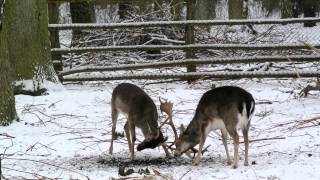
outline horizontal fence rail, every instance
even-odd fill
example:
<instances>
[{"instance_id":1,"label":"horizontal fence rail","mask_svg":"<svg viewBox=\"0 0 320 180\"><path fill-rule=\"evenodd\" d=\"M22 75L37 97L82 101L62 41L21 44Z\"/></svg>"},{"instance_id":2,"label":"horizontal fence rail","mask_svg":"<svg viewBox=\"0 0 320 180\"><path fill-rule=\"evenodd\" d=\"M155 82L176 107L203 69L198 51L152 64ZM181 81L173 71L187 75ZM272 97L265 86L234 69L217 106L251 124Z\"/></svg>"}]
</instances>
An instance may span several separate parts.
<instances>
[{"instance_id":1,"label":"horizontal fence rail","mask_svg":"<svg viewBox=\"0 0 320 180\"><path fill-rule=\"evenodd\" d=\"M153 68L194 65L199 64L220 64L243 63L249 63L256 62L260 63L269 62L320 62L320 56L300 55L302 56L258 56L250 57L228 58L189 59L176 61L122 65L103 67L94 66L88 67L83 67L60 72L59 76L63 82L74 81L97 81L120 80L133 80L144 79L148 80L169 79L189 80L192 79L228 79L251 78L299 78L320 77L320 71L258 71L228 72L198 72L176 73L154 73L128 74L128 73L116 75L94 76L73 76L73 74L88 72L96 72ZM186 44L176 45L142 45L86 47L58 48L51 49L52 54L64 54L75 53L98 52L135 51L162 50L168 51L173 50L177 50L189 52L195 52L198 50L204 50L208 49L217 50L243 50L247 51L270 50L283 50L312 49L320 48L320 44L308 44L301 42L301 44L196 44L186 42ZM320 23L320 18L310 18L273 19L258 19L236 20L197 20L175 21L130 22L126 23L103 23L59 24L49 24L48 27L50 31L69 30L92 29L106 29L137 28L160 27L180 27L203 26L238 25L251 25L274 24L284 25L302 23ZM59 63L57 60L53 63ZM194 33L193 30L189 32Z\"/></svg>"},{"instance_id":2,"label":"horizontal fence rail","mask_svg":"<svg viewBox=\"0 0 320 180\"><path fill-rule=\"evenodd\" d=\"M209 49L220 50L284 50L305 49L309 49L309 47L305 45L298 45L290 44L292 45L284 44L260 44L256 45L244 44L192 44L188 45L146 45L124 46L110 46L90 47L68 48L55 48L51 49L51 53L61 54L74 53L95 52L118 51L137 51L160 50L190 50L194 49L199 50ZM320 48L320 44L311 44L315 48Z\"/></svg>"},{"instance_id":3,"label":"horizontal fence rail","mask_svg":"<svg viewBox=\"0 0 320 180\"><path fill-rule=\"evenodd\" d=\"M99 76L89 77L65 77L62 79L64 82L73 81L99 81L122 80L136 80L145 79L149 80L168 79L179 79L183 80L192 79L210 79L214 78L221 79L229 79L252 78L295 78L302 77L306 78L313 77L320 77L320 71L298 71L294 72L290 71L267 71L265 72L200 72L178 73L172 73L168 74L156 73L135 74L129 75L128 74L122 75Z\"/></svg>"},{"instance_id":4,"label":"horizontal fence rail","mask_svg":"<svg viewBox=\"0 0 320 180\"><path fill-rule=\"evenodd\" d=\"M82 67L61 72L60 75L63 76L79 73L90 72L98 72L111 71L128 70L132 70L150 68L160 68L164 67L183 66L191 64L220 64L243 63L250 63L257 62L261 63L268 62L313 62L318 61L320 64L320 56L315 56L311 55L311 56L300 55L298 56L254 56L250 57L230 58L218 58L198 59L194 59L180 60L164 62L145 63L124 65L108 66L104 67L100 66L92 66Z\"/></svg>"},{"instance_id":5,"label":"horizontal fence rail","mask_svg":"<svg viewBox=\"0 0 320 180\"><path fill-rule=\"evenodd\" d=\"M202 26L225 25L248 25L271 24L279 24L286 25L284 24L307 23L316 23L320 22L320 18L290 18L288 19L258 19L236 20L197 20L175 21L164 21L142 22L118 23L85 23L63 24L48 24L49 30L60 30L83 29L104 29L127 28L133 28L154 27L162 27L185 26L189 25L198 26Z\"/></svg>"}]
</instances>

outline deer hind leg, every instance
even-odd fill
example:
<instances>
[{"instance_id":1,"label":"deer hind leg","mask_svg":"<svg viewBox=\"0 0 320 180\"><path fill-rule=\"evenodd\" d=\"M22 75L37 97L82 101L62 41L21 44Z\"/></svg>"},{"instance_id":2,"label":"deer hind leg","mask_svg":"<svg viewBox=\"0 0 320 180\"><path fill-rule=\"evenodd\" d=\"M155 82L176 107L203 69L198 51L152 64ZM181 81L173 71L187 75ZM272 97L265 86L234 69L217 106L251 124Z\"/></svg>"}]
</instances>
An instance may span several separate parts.
<instances>
[{"instance_id":1,"label":"deer hind leg","mask_svg":"<svg viewBox=\"0 0 320 180\"><path fill-rule=\"evenodd\" d=\"M232 162L231 161L228 148L227 139L227 130L225 129L221 129L221 132L223 144L226 152L227 160L227 164L230 165L231 165Z\"/></svg>"},{"instance_id":2,"label":"deer hind leg","mask_svg":"<svg viewBox=\"0 0 320 180\"><path fill-rule=\"evenodd\" d=\"M249 165L248 156L249 143L248 136L248 132L249 128L245 128L241 131L243 131L244 142L245 146L245 158L244 165L247 166Z\"/></svg>"},{"instance_id":3,"label":"deer hind leg","mask_svg":"<svg viewBox=\"0 0 320 180\"><path fill-rule=\"evenodd\" d=\"M129 125L130 127L129 122L129 120L128 120L124 127L125 131L125 134L128 142L129 150L131 154L131 160L134 160L134 154L131 153L135 150L133 149L132 151L132 144L130 132L131 131Z\"/></svg>"},{"instance_id":4,"label":"deer hind leg","mask_svg":"<svg viewBox=\"0 0 320 180\"><path fill-rule=\"evenodd\" d=\"M204 126L201 129L200 137L200 141L198 153L197 153L196 157L193 162L193 165L199 165L199 164L201 160L202 151L204 146L205 141L208 134L208 130L206 128L208 127Z\"/></svg>"},{"instance_id":5,"label":"deer hind leg","mask_svg":"<svg viewBox=\"0 0 320 180\"><path fill-rule=\"evenodd\" d=\"M234 159L232 165L231 165L234 169L238 167L238 154L239 142L239 138L236 128L235 128L230 131L229 132L229 133L231 136L233 140L234 146Z\"/></svg>"},{"instance_id":6,"label":"deer hind leg","mask_svg":"<svg viewBox=\"0 0 320 180\"><path fill-rule=\"evenodd\" d=\"M117 120L118 116L118 111L114 108L112 106L112 111L111 109L112 113L111 115L112 117L112 134L109 150L109 154L111 154L112 156L113 152L113 140L115 139L116 127Z\"/></svg>"},{"instance_id":7,"label":"deer hind leg","mask_svg":"<svg viewBox=\"0 0 320 180\"><path fill-rule=\"evenodd\" d=\"M135 160L135 155L134 150L136 138L135 126L132 122L131 120L131 124L129 121L130 131L132 144L131 145L131 159L134 160Z\"/></svg>"}]
</instances>

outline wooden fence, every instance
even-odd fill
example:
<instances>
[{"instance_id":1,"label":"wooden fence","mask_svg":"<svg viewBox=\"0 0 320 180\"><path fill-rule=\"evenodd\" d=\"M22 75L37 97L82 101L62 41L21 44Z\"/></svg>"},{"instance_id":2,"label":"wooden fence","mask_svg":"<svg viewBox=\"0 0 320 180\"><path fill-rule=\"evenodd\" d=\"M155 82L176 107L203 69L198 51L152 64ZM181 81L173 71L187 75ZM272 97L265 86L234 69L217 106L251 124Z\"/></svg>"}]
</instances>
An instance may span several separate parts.
<instances>
[{"instance_id":1,"label":"wooden fence","mask_svg":"<svg viewBox=\"0 0 320 180\"><path fill-rule=\"evenodd\" d=\"M257 45L243 44L196 44L194 37L194 26L202 26L239 25L279 24L281 25L301 23L320 23L320 18L293 18L291 19L270 19L248 20L196 20L174 21L141 22L131 23L109 23L97 24L93 23L77 24L49 24L48 27L50 31L64 30L103 29L145 28L156 27L186 27L185 36L186 40L184 45L144 45L122 46L79 47L65 48L55 48L51 49L52 53L64 54L73 53L98 52L119 51L134 51L157 50L182 50L186 52L186 60L128 65L122 65L103 67L83 67L60 72L59 74L62 81L86 81L109 80L140 79L180 79L217 78L261 78L306 77L320 77L320 72L316 71L285 71L245 72L195 72L195 64L230 64L235 63L264 62L319 62L320 58L320 52L317 57L316 55L296 56L260 56L254 57L226 58L194 59L194 53L199 50L207 49L222 50L288 50L301 49L320 48L320 43L311 45L302 43L293 45L285 44L261 44ZM184 73L177 73L167 74L161 73L157 74L129 75L114 75L99 77L74 77L69 75L86 72L114 71L121 70L129 70L149 68L171 67L173 66L188 66L188 72ZM53 63L59 63L59 60L54 60Z\"/></svg>"}]
</instances>

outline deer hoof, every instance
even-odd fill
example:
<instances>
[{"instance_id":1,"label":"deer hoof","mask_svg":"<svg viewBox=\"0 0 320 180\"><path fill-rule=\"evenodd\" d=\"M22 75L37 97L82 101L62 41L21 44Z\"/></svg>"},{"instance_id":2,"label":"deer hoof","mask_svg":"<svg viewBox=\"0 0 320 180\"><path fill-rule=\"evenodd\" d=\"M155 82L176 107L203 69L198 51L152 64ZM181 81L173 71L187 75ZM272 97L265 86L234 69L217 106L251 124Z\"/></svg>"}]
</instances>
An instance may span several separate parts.
<instances>
[{"instance_id":1,"label":"deer hoof","mask_svg":"<svg viewBox=\"0 0 320 180\"><path fill-rule=\"evenodd\" d=\"M194 160L192 163L192 165L197 166L201 163L200 162L199 160Z\"/></svg>"},{"instance_id":2,"label":"deer hoof","mask_svg":"<svg viewBox=\"0 0 320 180\"><path fill-rule=\"evenodd\" d=\"M232 161L230 160L229 161L228 159L227 164L229 167L232 163Z\"/></svg>"},{"instance_id":3,"label":"deer hoof","mask_svg":"<svg viewBox=\"0 0 320 180\"><path fill-rule=\"evenodd\" d=\"M131 161L135 161L136 159L136 155L132 155L134 156L131 156Z\"/></svg>"},{"instance_id":4,"label":"deer hoof","mask_svg":"<svg viewBox=\"0 0 320 180\"><path fill-rule=\"evenodd\" d=\"M237 164L233 164L230 166L234 169L235 169L239 166Z\"/></svg>"},{"instance_id":5,"label":"deer hoof","mask_svg":"<svg viewBox=\"0 0 320 180\"><path fill-rule=\"evenodd\" d=\"M249 164L247 160L245 163L244 161L244 166L249 166Z\"/></svg>"},{"instance_id":6,"label":"deer hoof","mask_svg":"<svg viewBox=\"0 0 320 180\"><path fill-rule=\"evenodd\" d=\"M166 154L165 160L166 159L170 159L174 157L170 154Z\"/></svg>"}]
</instances>

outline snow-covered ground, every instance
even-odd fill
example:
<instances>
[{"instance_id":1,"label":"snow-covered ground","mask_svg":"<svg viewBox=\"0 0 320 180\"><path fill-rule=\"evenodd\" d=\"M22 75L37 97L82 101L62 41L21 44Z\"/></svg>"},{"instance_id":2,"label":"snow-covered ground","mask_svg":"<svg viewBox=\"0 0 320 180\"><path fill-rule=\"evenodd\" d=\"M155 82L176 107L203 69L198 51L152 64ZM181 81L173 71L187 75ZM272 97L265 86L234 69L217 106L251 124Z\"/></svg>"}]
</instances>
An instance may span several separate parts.
<instances>
[{"instance_id":1,"label":"snow-covered ground","mask_svg":"<svg viewBox=\"0 0 320 180\"><path fill-rule=\"evenodd\" d=\"M171 179L266 179L271 180L282 179L320 179L320 137L319 120L308 123L302 124L303 120L320 117L320 92L312 92L306 97L299 97L298 93L310 81L305 79L295 80L265 80L209 81L199 82L191 85L181 82L154 84L147 84L141 81L134 82L145 89L159 107L158 96L166 98L174 103L174 122L177 128L182 123L187 125L193 116L198 101L202 94L211 88L213 84L218 86L227 85L235 85L243 87L253 94L257 103L249 135L251 141L249 151L250 166L243 166L244 148L242 143L240 147L240 160L238 169L232 169L226 165L226 158L219 132L212 132L205 145L211 145L205 153L200 166L192 166L189 158L185 156L177 159L162 159L166 156L161 148L136 152L137 160L131 163L128 147L125 138L121 138L115 142L114 153L111 157L107 152L109 145L111 127L110 104L112 90L119 83L92 83L84 85L74 85L70 84L63 87L52 88L47 96L35 97L20 95L16 96L16 103L17 111L21 120L7 127L0 127L0 153L6 154L2 160L2 170L3 176L12 179L34 178L39 179L43 176L47 178L76 179L86 179L86 176L94 180L114 178L119 178L118 171L120 165L137 171L142 168L154 169L154 173L160 172L162 178ZM122 133L125 119L122 115L118 121L117 131ZM173 134L168 127L164 127L163 132L173 140ZM233 152L233 146L229 138L229 150ZM138 140L143 140L140 131L138 131ZM161 115L161 120L165 119L165 115ZM140 174L133 174L137 178Z\"/></svg>"}]
</instances>

